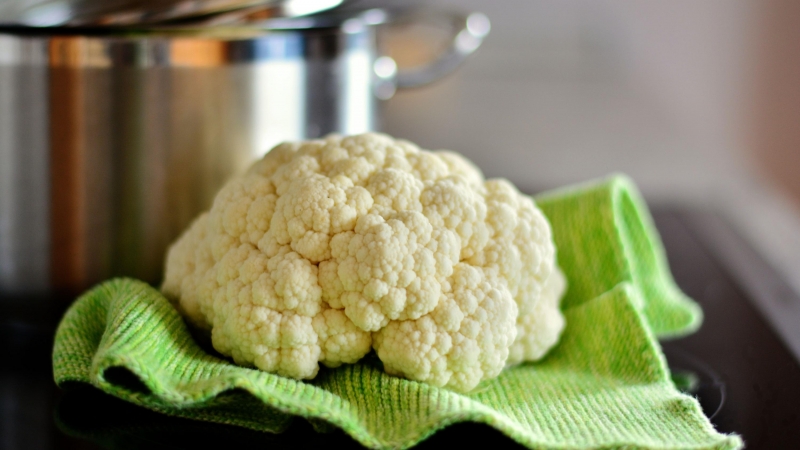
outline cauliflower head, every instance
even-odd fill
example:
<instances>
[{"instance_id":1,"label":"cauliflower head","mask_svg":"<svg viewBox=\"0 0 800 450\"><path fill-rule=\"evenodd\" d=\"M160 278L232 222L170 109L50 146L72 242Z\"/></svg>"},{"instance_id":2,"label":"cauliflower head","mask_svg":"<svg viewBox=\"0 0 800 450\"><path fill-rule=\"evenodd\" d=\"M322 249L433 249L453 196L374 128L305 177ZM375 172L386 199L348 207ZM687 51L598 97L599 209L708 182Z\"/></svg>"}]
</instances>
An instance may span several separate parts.
<instances>
[{"instance_id":1,"label":"cauliflower head","mask_svg":"<svg viewBox=\"0 0 800 450\"><path fill-rule=\"evenodd\" d=\"M387 373L467 392L483 380L496 377L505 366L541 358L557 341L565 323L558 306L566 284L558 268L549 224L530 197L520 194L514 186L502 179L485 180L477 167L453 152L422 150L412 143L376 133L282 144L274 148L244 174L230 181L217 195L210 210L198 217L168 251L163 291L192 325L208 333L215 349L240 364L298 379L314 378L321 363L329 367L356 362L374 348Z\"/></svg>"}]
</instances>

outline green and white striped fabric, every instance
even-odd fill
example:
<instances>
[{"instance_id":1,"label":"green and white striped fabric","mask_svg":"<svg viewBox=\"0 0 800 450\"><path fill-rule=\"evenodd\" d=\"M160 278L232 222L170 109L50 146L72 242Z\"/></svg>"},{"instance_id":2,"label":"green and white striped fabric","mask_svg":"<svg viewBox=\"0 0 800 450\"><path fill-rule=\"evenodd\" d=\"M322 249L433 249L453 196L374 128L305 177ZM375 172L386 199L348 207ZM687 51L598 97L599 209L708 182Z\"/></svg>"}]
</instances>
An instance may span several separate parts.
<instances>
[{"instance_id":1,"label":"green and white striped fabric","mask_svg":"<svg viewBox=\"0 0 800 450\"><path fill-rule=\"evenodd\" d=\"M525 446L536 449L735 449L743 446L739 436L718 434L706 418L696 400L679 392L673 385L656 337L684 335L698 328L702 315L697 305L682 294L671 279L661 245L646 208L632 184L622 176L545 194L536 199L553 226L560 264L570 284L563 305L567 325L559 345L541 362L513 367L467 395L386 375L375 357L333 370L323 369L313 381L298 381L238 366L211 355L196 344L178 313L158 291L137 280L117 279L103 283L78 299L64 316L56 334L53 356L55 382L62 387L85 382L117 397L172 416L236 425L269 432L281 432L296 415L308 419L322 430L325 423L338 427L366 446L376 448L408 448L451 423L466 421L485 422Z\"/></svg>"}]
</instances>

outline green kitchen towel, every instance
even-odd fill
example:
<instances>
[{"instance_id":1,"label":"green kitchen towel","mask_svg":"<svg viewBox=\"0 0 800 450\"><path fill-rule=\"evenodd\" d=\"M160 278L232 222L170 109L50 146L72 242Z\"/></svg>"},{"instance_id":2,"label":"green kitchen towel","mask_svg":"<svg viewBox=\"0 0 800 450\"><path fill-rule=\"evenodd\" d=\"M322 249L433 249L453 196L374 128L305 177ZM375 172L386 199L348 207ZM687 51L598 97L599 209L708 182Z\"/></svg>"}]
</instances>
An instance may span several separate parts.
<instances>
[{"instance_id":1,"label":"green kitchen towel","mask_svg":"<svg viewBox=\"0 0 800 450\"><path fill-rule=\"evenodd\" d=\"M642 311L652 331L659 337L676 337L696 331L702 320L702 312L698 306L681 292L672 279L664 251L647 208L631 180L624 176L615 176L600 182L593 182L556 190L537 196L536 203L551 222L560 264L568 278L568 291L562 301L562 308L567 309L593 299L623 282L630 282L639 289L641 301L636 301L635 306Z\"/></svg>"},{"instance_id":2,"label":"green kitchen towel","mask_svg":"<svg viewBox=\"0 0 800 450\"><path fill-rule=\"evenodd\" d=\"M617 177L602 182L548 194L537 200L552 224L562 266L570 284L563 306L567 325L560 342L542 362L514 367L467 395L383 374L378 360L369 357L357 364L322 370L313 381L298 381L238 366L208 353L196 344L179 314L158 291L137 280L117 279L101 284L75 301L57 329L53 358L55 381L64 388L75 382L91 384L114 396L169 415L235 425L271 432L284 431L294 416L303 416L322 429L326 423L340 428L360 442L372 448L407 448L449 424L466 421L485 422L527 447L539 449L595 449L626 448L665 449L734 449L743 446L739 437L716 433L695 399L679 392L672 383L655 335L681 335L699 326L699 309L674 286L647 211L629 180Z\"/></svg>"}]
</instances>

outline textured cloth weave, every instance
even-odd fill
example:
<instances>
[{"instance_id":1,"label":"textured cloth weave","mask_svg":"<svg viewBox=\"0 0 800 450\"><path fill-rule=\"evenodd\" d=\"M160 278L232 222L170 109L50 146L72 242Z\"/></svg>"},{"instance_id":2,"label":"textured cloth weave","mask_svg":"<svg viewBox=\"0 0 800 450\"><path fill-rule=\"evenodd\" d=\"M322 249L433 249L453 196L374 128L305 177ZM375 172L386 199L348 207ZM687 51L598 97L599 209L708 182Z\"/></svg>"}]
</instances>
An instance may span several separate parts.
<instances>
[{"instance_id":1,"label":"textured cloth weave","mask_svg":"<svg viewBox=\"0 0 800 450\"><path fill-rule=\"evenodd\" d=\"M364 445L375 448L408 448L448 424L465 421L484 422L529 448L576 449L638 448L653 449L736 449L743 445L737 436L718 434L703 414L696 400L679 392L672 383L656 336L676 336L696 330L701 320L700 309L675 286L648 212L629 180L617 177L604 181L541 195L536 201L551 221L562 267L570 284L563 305L567 325L560 342L543 361L507 369L499 376L466 395L383 374L379 360L369 357L357 364L322 370L313 381L298 381L242 367L207 353L193 340L180 315L159 292L144 283L128 279L111 280L86 293L71 306L57 330L53 356L55 383L65 387L71 382L88 383L124 400L170 415L273 432L285 430L294 416L304 417L323 428L326 423L340 428Z\"/></svg>"}]
</instances>

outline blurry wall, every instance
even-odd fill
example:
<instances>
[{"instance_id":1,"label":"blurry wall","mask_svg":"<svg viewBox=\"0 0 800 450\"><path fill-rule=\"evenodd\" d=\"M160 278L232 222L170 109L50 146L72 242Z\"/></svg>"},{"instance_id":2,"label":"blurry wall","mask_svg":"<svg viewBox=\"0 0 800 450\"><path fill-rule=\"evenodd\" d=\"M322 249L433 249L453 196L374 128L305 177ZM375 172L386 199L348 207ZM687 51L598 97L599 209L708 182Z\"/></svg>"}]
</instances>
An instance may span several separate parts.
<instances>
[{"instance_id":1,"label":"blurry wall","mask_svg":"<svg viewBox=\"0 0 800 450\"><path fill-rule=\"evenodd\" d=\"M800 2L793 0L764 0L759 3L758 20L758 31L754 64L755 91L753 98L751 147L765 173L793 196L795 203L800 205Z\"/></svg>"},{"instance_id":2,"label":"blurry wall","mask_svg":"<svg viewBox=\"0 0 800 450\"><path fill-rule=\"evenodd\" d=\"M384 130L429 148L449 148L460 151L478 163L488 176L504 176L530 191L622 171L631 175L652 200L714 203L763 180L766 174L786 187L800 184L791 167L798 167L797 133L789 131L798 120L789 118L785 110L798 111L798 75L785 73L782 65L792 57L797 68L800 30L797 12L800 3L789 0L721 0L653 2L626 0L576 0L549 2L541 0L461 1L435 1L436 6L484 11L492 19L492 31L482 47L455 75L428 87L401 92L386 104ZM404 53L420 54L426 36L416 32L417 40ZM403 45L390 47L403 57ZM770 57L762 48L775 48ZM784 89L793 89L793 99ZM431 54L439 47L430 44Z\"/></svg>"}]
</instances>

